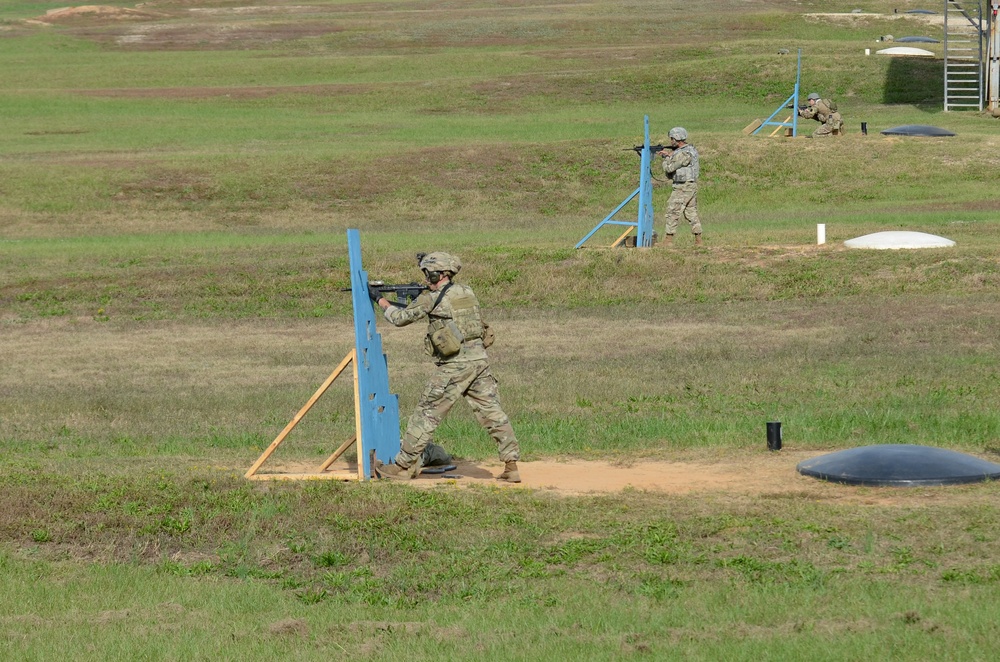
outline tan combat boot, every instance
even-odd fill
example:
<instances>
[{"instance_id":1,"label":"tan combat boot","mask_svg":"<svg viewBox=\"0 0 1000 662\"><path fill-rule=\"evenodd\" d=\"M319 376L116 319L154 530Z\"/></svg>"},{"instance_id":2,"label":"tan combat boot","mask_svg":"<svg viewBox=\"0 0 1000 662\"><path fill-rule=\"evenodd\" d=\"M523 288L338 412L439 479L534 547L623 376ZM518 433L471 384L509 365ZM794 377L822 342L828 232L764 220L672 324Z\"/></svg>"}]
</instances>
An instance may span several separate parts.
<instances>
[{"instance_id":1,"label":"tan combat boot","mask_svg":"<svg viewBox=\"0 0 1000 662\"><path fill-rule=\"evenodd\" d=\"M665 247L670 247L673 245L674 235L666 234L662 245Z\"/></svg>"},{"instance_id":2,"label":"tan combat boot","mask_svg":"<svg viewBox=\"0 0 1000 662\"><path fill-rule=\"evenodd\" d=\"M495 478L500 481L504 481L514 483L520 483L521 481L516 461L506 461L505 464L504 472Z\"/></svg>"},{"instance_id":3,"label":"tan combat boot","mask_svg":"<svg viewBox=\"0 0 1000 662\"><path fill-rule=\"evenodd\" d=\"M695 237L695 245L699 246L703 244L701 234L696 234Z\"/></svg>"},{"instance_id":4,"label":"tan combat boot","mask_svg":"<svg viewBox=\"0 0 1000 662\"><path fill-rule=\"evenodd\" d=\"M395 480L407 480L414 477L409 469L401 467L394 463L383 464L382 462L376 461L375 471L379 478Z\"/></svg>"}]
</instances>

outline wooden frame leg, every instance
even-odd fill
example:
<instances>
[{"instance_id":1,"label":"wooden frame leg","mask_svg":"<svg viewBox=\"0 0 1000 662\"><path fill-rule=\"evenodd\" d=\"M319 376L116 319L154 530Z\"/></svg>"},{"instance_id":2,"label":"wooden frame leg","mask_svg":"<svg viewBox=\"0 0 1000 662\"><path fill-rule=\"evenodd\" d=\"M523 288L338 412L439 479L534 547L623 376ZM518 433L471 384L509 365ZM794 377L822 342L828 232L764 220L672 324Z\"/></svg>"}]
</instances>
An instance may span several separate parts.
<instances>
[{"instance_id":1,"label":"wooden frame leg","mask_svg":"<svg viewBox=\"0 0 1000 662\"><path fill-rule=\"evenodd\" d=\"M272 442L245 474L245 478L252 478L259 469L312 407L327 390L348 365L356 362L356 350L352 350L342 361L333 372ZM357 399L358 397L357 370L355 365L355 396L356 420L360 422ZM360 438L360 428L355 437L350 442ZM338 456L344 450L339 450ZM361 425L357 421L356 426Z\"/></svg>"},{"instance_id":2,"label":"wooden frame leg","mask_svg":"<svg viewBox=\"0 0 1000 662\"><path fill-rule=\"evenodd\" d=\"M769 137L773 137L780 131L786 127L780 126L774 129L775 130L770 133ZM791 121L792 117L790 114L782 123L786 124Z\"/></svg>"},{"instance_id":3,"label":"wooden frame leg","mask_svg":"<svg viewBox=\"0 0 1000 662\"><path fill-rule=\"evenodd\" d=\"M352 435L349 439L342 444L336 451L321 464L318 470L321 472L326 471L333 463L337 459L353 444L357 441L357 435Z\"/></svg>"},{"instance_id":4,"label":"wooden frame leg","mask_svg":"<svg viewBox=\"0 0 1000 662\"><path fill-rule=\"evenodd\" d=\"M620 236L618 238L611 246L612 248L620 245L632 231L634 229L636 229L636 226L631 226Z\"/></svg>"}]
</instances>

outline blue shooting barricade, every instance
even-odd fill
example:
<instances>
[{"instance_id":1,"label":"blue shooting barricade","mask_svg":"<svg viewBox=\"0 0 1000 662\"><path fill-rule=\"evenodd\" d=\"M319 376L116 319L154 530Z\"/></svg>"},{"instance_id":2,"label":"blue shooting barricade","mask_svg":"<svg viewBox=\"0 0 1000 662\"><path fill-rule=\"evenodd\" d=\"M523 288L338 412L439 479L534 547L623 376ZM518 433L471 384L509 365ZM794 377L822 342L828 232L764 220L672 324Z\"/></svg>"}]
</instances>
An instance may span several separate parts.
<instances>
[{"instance_id":1,"label":"blue shooting barricade","mask_svg":"<svg viewBox=\"0 0 1000 662\"><path fill-rule=\"evenodd\" d=\"M398 396L389 392L387 360L382 348L381 336L377 333L375 313L368 295L368 274L362 268L359 230L350 228L347 233L349 255L355 343L354 347L245 474L245 478L253 480L283 479L288 480L316 479L367 480L374 476L374 460L389 463L400 450L400 426ZM349 365L353 367L355 415L355 434L338 447L314 472L287 473L258 473L259 469L312 407ZM356 446L358 459L355 471L331 470L333 463L352 446Z\"/></svg>"},{"instance_id":2,"label":"blue shooting barricade","mask_svg":"<svg viewBox=\"0 0 1000 662\"><path fill-rule=\"evenodd\" d=\"M769 135L773 137L784 128L788 137L797 137L797 123L800 89L801 67L801 49L798 49L796 79L792 95L781 104L768 119L761 123L753 130L752 135L756 135L766 126L772 126L777 127ZM791 112L787 118L783 121L775 121L774 118L780 113L789 108L790 105Z\"/></svg>"},{"instance_id":3,"label":"blue shooting barricade","mask_svg":"<svg viewBox=\"0 0 1000 662\"><path fill-rule=\"evenodd\" d=\"M649 247L653 245L654 214L652 200L652 180L650 170L652 157L650 149L649 126L649 117L644 116L644 143L640 153L641 160L640 167L640 186L576 244L575 248L579 249L588 240L601 228L611 225L623 226L627 228L610 247L615 247L621 245L631 233L633 229L637 231L636 242L636 247ZM638 196L638 212L636 221L623 221L614 219L615 215Z\"/></svg>"}]
</instances>

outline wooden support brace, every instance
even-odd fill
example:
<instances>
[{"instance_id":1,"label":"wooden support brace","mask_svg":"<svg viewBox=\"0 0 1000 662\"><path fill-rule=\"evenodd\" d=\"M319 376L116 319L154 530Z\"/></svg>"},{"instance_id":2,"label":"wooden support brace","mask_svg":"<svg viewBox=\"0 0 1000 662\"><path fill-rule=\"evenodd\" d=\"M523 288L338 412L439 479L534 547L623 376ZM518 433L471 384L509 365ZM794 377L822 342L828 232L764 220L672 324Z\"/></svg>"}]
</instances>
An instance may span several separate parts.
<instances>
[{"instance_id":1,"label":"wooden support brace","mask_svg":"<svg viewBox=\"0 0 1000 662\"><path fill-rule=\"evenodd\" d=\"M773 137L780 131L786 127L780 126L779 126L773 130L769 135L769 137ZM792 117L790 114L783 122L783 124L787 123L791 121Z\"/></svg>"},{"instance_id":2,"label":"wooden support brace","mask_svg":"<svg viewBox=\"0 0 1000 662\"><path fill-rule=\"evenodd\" d=\"M364 469L362 435L362 422L361 399L359 372L357 361L354 361L354 381L353 385L354 393L355 415L355 435L358 445L358 456L357 477L359 481L365 480ZM374 460L370 465L374 473Z\"/></svg>"},{"instance_id":3,"label":"wooden support brace","mask_svg":"<svg viewBox=\"0 0 1000 662\"><path fill-rule=\"evenodd\" d=\"M612 243L611 248L618 247L618 246L623 243L626 238L637 226L630 226L616 241Z\"/></svg>"},{"instance_id":4,"label":"wooden support brace","mask_svg":"<svg viewBox=\"0 0 1000 662\"><path fill-rule=\"evenodd\" d=\"M353 436L346 441L329 457L321 464L318 470L320 472L324 472L353 444L355 444L358 438L357 435L351 435Z\"/></svg>"},{"instance_id":5,"label":"wooden support brace","mask_svg":"<svg viewBox=\"0 0 1000 662\"><path fill-rule=\"evenodd\" d=\"M274 480L294 481L303 480L332 480L351 481L355 479L354 473L336 472L331 472L327 471L322 473L288 473L256 474L248 479L253 481Z\"/></svg>"},{"instance_id":6,"label":"wooden support brace","mask_svg":"<svg viewBox=\"0 0 1000 662\"><path fill-rule=\"evenodd\" d=\"M246 479L253 478L259 469L318 400L325 393L335 380L349 364L356 363L356 350L352 350L342 361L333 372L272 442L245 474ZM356 421L360 420L357 400L358 396L357 369L355 365L355 397ZM355 437L350 440L360 439L360 422L355 422L358 429ZM359 477L362 472L359 468Z\"/></svg>"}]
</instances>

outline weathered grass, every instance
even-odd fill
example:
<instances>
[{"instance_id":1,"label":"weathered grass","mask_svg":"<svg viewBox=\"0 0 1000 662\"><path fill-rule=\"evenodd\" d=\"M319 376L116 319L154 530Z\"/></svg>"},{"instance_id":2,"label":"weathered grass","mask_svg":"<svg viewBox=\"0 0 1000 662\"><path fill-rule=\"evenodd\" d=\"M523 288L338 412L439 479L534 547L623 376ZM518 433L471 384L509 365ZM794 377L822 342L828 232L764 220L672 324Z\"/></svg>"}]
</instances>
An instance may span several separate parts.
<instances>
[{"instance_id":1,"label":"weathered grass","mask_svg":"<svg viewBox=\"0 0 1000 662\"><path fill-rule=\"evenodd\" d=\"M994 555L996 510L981 503L990 487L959 488L956 502L924 489L897 509L806 503L793 497L738 503L708 497L667 499L639 493L569 500L514 491L417 491L390 485L375 488L342 484L274 485L263 491L238 479L197 470L184 476L169 471L150 479L94 473L84 480L40 472L4 476L4 534L34 539L26 554L1 556L3 588L14 604L37 604L30 617L7 616L18 632L5 643L15 653L52 656L84 640L83 660L114 650L130 657L154 647L165 658L218 650L223 657L257 656L264 649L293 651L307 659L328 654L331 638L349 658L376 650L382 659L434 659L474 649L516 658L563 659L567 648L588 657L647 654L698 659L743 658L760 652L791 657L828 639L836 645L824 659L853 658L856 651L892 649L906 660L932 656L946 644L979 651L990 637L997 570L987 559ZM61 516L22 520L23 503L43 504Z\"/></svg>"},{"instance_id":2,"label":"weathered grass","mask_svg":"<svg viewBox=\"0 0 1000 662\"><path fill-rule=\"evenodd\" d=\"M880 443L921 443L995 457L1000 443L998 338L995 120L970 113L940 113L940 64L862 56L877 34L927 31L923 23L887 17L907 3L868 2L882 16L804 16L801 11L850 12L848 3L645 2L564 4L291 3L278 12L207 2L158 2L150 40L131 39L150 23L85 18L45 28L19 22L44 11L36 2L0 6L0 311L0 625L0 649L11 659L254 659L260 657L374 659L989 659L998 613L995 485L909 490L825 488L822 492L669 496L639 492L570 498L519 490L415 490L395 485L251 484L238 477L352 347L344 229L362 229L366 270L391 281L413 280L413 253L435 247L458 253L499 334L493 366L528 459L565 457L619 460L737 457L760 461L766 420L782 420L788 448L823 450ZM642 116L649 114L655 143L674 125L686 125L703 155L706 249L693 250L682 235L675 251L573 250L571 246L636 187ZM839 99L851 133L836 142L747 138L739 130L791 94L797 48L803 47L803 92L818 89ZM338 383L278 450L280 460L316 460L353 433L352 393ZM384 329L391 379L406 417L427 374L420 329ZM957 240L950 250L869 252L841 249L846 238L886 229L924 230ZM437 438L462 458L491 459L495 451L467 410L458 406ZM883 138L879 129L906 123L946 125L960 135L938 141ZM830 244L815 247L815 225L823 222Z\"/></svg>"},{"instance_id":3,"label":"weathered grass","mask_svg":"<svg viewBox=\"0 0 1000 662\"><path fill-rule=\"evenodd\" d=\"M789 438L802 448L913 442L974 450L991 447L1000 435L1000 419L985 404L1000 395L991 360L996 339L996 310L990 294L845 297L821 304L808 291L785 300L719 303L663 303L658 311L623 303L607 309L580 308L567 312L497 310L491 315L502 338L494 353L505 396L529 457L550 455L661 456L696 447L738 448L757 445L763 420L784 420ZM8 324L3 387L7 392L0 436L9 453L31 455L43 448L54 461L60 453L149 457L209 453L229 463L254 452L290 418L352 346L352 329L346 319L267 321L244 320L236 323L117 321L112 301L85 318ZM329 394L295 444L298 454L314 456L354 431L350 390L346 387ZM412 406L427 372L418 329L388 330L383 336L404 413ZM467 457L489 458L493 451L471 416L460 407L439 433L453 451ZM212 308L211 297L192 316L196 319L230 315L238 306Z\"/></svg>"}]
</instances>

